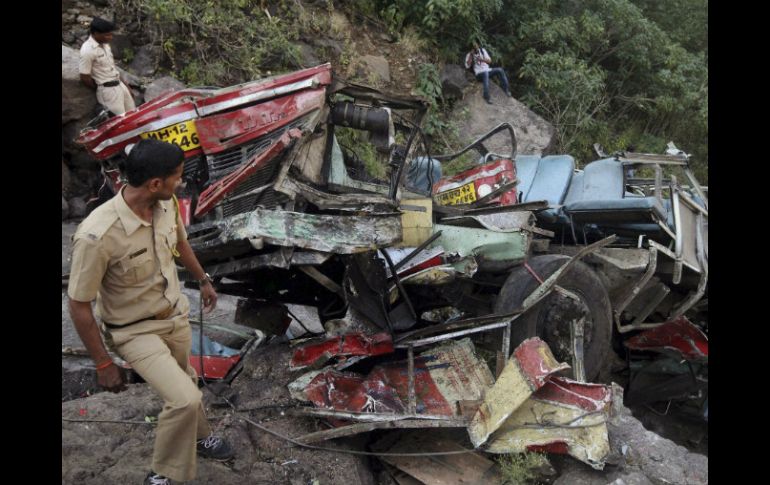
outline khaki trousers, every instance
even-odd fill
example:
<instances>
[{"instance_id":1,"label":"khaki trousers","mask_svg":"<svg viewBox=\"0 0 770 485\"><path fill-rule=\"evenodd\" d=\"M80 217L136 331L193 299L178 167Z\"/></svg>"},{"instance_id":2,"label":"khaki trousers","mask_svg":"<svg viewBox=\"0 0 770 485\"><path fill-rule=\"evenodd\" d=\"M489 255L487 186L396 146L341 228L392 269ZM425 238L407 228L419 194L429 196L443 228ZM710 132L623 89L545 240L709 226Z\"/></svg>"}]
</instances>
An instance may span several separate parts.
<instances>
[{"instance_id":1,"label":"khaki trousers","mask_svg":"<svg viewBox=\"0 0 770 485\"><path fill-rule=\"evenodd\" d=\"M164 407L159 416L152 465L152 471L178 481L192 480L196 474L196 440L209 436L211 432L201 401L202 394L196 385L197 379L195 371L189 364L191 349L191 331L186 311L167 320L149 320L128 326L124 329L109 330L104 337L114 349L164 400Z\"/></svg>"},{"instance_id":2,"label":"khaki trousers","mask_svg":"<svg viewBox=\"0 0 770 485\"><path fill-rule=\"evenodd\" d=\"M107 87L99 86L96 93L98 102L114 114L119 115L131 110L135 109L135 103L129 88L124 83L120 82L118 86Z\"/></svg>"}]
</instances>

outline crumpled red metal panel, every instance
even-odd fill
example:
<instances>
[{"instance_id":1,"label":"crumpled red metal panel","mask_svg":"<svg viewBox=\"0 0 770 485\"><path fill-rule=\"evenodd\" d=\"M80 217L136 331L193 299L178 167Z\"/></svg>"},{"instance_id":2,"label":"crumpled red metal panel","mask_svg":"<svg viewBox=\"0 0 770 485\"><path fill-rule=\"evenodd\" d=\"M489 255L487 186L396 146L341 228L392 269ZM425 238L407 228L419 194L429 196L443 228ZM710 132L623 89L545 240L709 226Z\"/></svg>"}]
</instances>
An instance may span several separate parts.
<instances>
[{"instance_id":1,"label":"crumpled red metal panel","mask_svg":"<svg viewBox=\"0 0 770 485\"><path fill-rule=\"evenodd\" d=\"M311 111L321 109L325 100L325 89L303 91L236 110L210 116L196 120L195 124L200 140L201 146L205 154L214 154L242 144L276 130L286 125Z\"/></svg>"},{"instance_id":2,"label":"crumpled red metal panel","mask_svg":"<svg viewBox=\"0 0 770 485\"><path fill-rule=\"evenodd\" d=\"M551 375L562 370L569 368L568 364L560 364L554 358L547 344L539 338L534 337L526 340L519 345L514 351L514 356L518 363L521 371L524 376L529 382L530 388L534 391L542 387L549 379Z\"/></svg>"},{"instance_id":3,"label":"crumpled red metal panel","mask_svg":"<svg viewBox=\"0 0 770 485\"><path fill-rule=\"evenodd\" d=\"M356 374L330 370L318 374L305 389L305 396L318 407L351 412L390 413L403 413L407 412L408 392L408 379L406 362L396 362L375 367L366 378ZM430 375L429 366L424 359L415 358L415 383L416 409L418 413L436 415L453 416L453 409L443 396Z\"/></svg>"},{"instance_id":4,"label":"crumpled red metal panel","mask_svg":"<svg viewBox=\"0 0 770 485\"><path fill-rule=\"evenodd\" d=\"M708 361L708 337L684 316L681 316L655 328L647 330L627 340L624 345L629 349L643 351L653 351L662 353L673 352L687 360L694 361Z\"/></svg>"},{"instance_id":5,"label":"crumpled red metal panel","mask_svg":"<svg viewBox=\"0 0 770 485\"><path fill-rule=\"evenodd\" d=\"M365 335L359 332L330 338L323 342L305 345L295 350L290 363L290 369L295 370L310 366L321 364L335 357L373 356L392 353L394 350L391 336L385 332L372 335Z\"/></svg>"},{"instance_id":6,"label":"crumpled red metal panel","mask_svg":"<svg viewBox=\"0 0 770 485\"><path fill-rule=\"evenodd\" d=\"M201 374L200 363L200 357L197 355L191 355L189 359L190 364L195 370L198 376L202 376L206 379L224 379L227 375L231 368L237 364L242 357L239 355L234 355L229 357L217 356L203 356L203 366L206 373Z\"/></svg>"},{"instance_id":7,"label":"crumpled red metal panel","mask_svg":"<svg viewBox=\"0 0 770 485\"><path fill-rule=\"evenodd\" d=\"M553 403L578 407L589 412L608 411L611 404L611 388L606 385L590 383L584 383L561 377L554 376L541 388L532 395L532 398Z\"/></svg>"}]
</instances>

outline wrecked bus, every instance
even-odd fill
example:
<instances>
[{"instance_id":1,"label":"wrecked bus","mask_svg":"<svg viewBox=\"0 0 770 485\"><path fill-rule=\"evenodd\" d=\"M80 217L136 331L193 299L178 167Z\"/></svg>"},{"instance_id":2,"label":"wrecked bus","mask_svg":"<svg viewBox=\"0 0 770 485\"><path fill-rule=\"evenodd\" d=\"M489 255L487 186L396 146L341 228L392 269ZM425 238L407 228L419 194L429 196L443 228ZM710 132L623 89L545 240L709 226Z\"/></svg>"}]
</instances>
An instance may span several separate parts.
<instances>
[{"instance_id":1,"label":"wrecked bus","mask_svg":"<svg viewBox=\"0 0 770 485\"><path fill-rule=\"evenodd\" d=\"M541 336L558 360L571 363L573 376L582 381L595 379L606 367L611 351L625 352L624 341L637 334L689 315L701 333L707 332L708 208L706 193L689 170L688 155L673 149L666 155L631 153L603 154L579 170L571 155L518 155L513 127L505 122L456 153L434 154L420 124L428 106L419 98L392 95L335 79L329 63L316 67L220 89L185 89L167 94L82 131L77 141L101 162L112 194L121 186L119 163L127 148L141 138L153 137L179 145L185 152L184 187L177 197L192 247L221 292L265 303L281 302L316 306L322 322L341 318L353 310L371 325L369 333L388 332L395 343L428 341L438 334L473 335L505 354L528 337ZM387 168L386 181L367 176L355 148L342 145L334 132L344 129L362 131ZM474 168L443 178L441 167L461 157L473 159ZM511 148L504 153L491 153L484 144L493 137L504 137Z\"/></svg>"}]
</instances>

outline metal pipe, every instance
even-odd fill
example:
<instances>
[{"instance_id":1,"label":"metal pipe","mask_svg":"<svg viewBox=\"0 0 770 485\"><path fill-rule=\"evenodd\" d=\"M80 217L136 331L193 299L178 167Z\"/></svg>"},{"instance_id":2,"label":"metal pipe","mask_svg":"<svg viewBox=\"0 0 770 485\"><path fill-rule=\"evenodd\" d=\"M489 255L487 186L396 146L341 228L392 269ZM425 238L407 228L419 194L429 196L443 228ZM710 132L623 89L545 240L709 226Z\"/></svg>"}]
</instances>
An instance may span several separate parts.
<instances>
[{"instance_id":1,"label":"metal pipe","mask_svg":"<svg viewBox=\"0 0 770 485\"><path fill-rule=\"evenodd\" d=\"M498 362L498 367L496 370L496 377L499 377L503 370L510 354L511 323L512 322L508 322L506 326L504 327L501 352L502 354L502 362Z\"/></svg>"},{"instance_id":2,"label":"metal pipe","mask_svg":"<svg viewBox=\"0 0 770 485\"><path fill-rule=\"evenodd\" d=\"M435 233L406 256L402 260L395 264L394 268L397 270L404 266L404 265L425 248L439 237L440 237L442 233L441 229Z\"/></svg>"},{"instance_id":3,"label":"metal pipe","mask_svg":"<svg viewBox=\"0 0 770 485\"><path fill-rule=\"evenodd\" d=\"M380 252L382 253L391 271L392 277L393 277L401 295L408 307L411 315L415 322L417 321L417 316L413 306L403 286L392 261L392 260L386 251L382 250Z\"/></svg>"},{"instance_id":4,"label":"metal pipe","mask_svg":"<svg viewBox=\"0 0 770 485\"><path fill-rule=\"evenodd\" d=\"M646 271L636 284L632 287L616 307L613 312L614 319L619 333L625 333L633 329L633 326L622 326L620 322L620 317L623 311L638 295L641 290L653 276L657 267L657 250L653 245L649 249L649 262Z\"/></svg>"},{"instance_id":5,"label":"metal pipe","mask_svg":"<svg viewBox=\"0 0 770 485\"><path fill-rule=\"evenodd\" d=\"M572 345L573 363L574 378L579 382L586 382L584 364L584 317L572 320L570 326L571 341Z\"/></svg>"},{"instance_id":6,"label":"metal pipe","mask_svg":"<svg viewBox=\"0 0 770 485\"><path fill-rule=\"evenodd\" d=\"M458 422L457 417L443 415L413 414L406 413L402 414L390 413L348 412L317 408L299 408L297 409L287 409L287 414L309 415L323 417L329 417L367 422L390 421L394 421L410 419L432 420Z\"/></svg>"},{"instance_id":7,"label":"metal pipe","mask_svg":"<svg viewBox=\"0 0 770 485\"><path fill-rule=\"evenodd\" d=\"M416 412L415 385L414 378L414 353L413 346L409 344L408 349L408 412L411 414L415 414Z\"/></svg>"},{"instance_id":8,"label":"metal pipe","mask_svg":"<svg viewBox=\"0 0 770 485\"><path fill-rule=\"evenodd\" d=\"M510 322L503 322L501 323L496 323L470 329L450 333L428 338L411 341L401 344L394 345L395 348L408 348L409 345L416 347L427 345L446 340L456 337L506 327ZM520 315L516 315L514 319L518 317Z\"/></svg>"}]
</instances>

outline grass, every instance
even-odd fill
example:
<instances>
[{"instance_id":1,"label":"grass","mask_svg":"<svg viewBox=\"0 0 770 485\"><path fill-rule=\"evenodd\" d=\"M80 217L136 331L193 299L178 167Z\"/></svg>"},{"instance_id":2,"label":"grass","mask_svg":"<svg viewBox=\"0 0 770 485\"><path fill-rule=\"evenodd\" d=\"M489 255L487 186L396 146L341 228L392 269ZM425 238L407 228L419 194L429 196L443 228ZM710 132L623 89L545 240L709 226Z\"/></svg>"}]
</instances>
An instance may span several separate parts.
<instances>
[{"instance_id":1,"label":"grass","mask_svg":"<svg viewBox=\"0 0 770 485\"><path fill-rule=\"evenodd\" d=\"M524 453L503 455L497 460L500 467L504 485L529 485L538 483L538 475L535 469L546 464L547 460L543 454L526 452Z\"/></svg>"}]
</instances>

